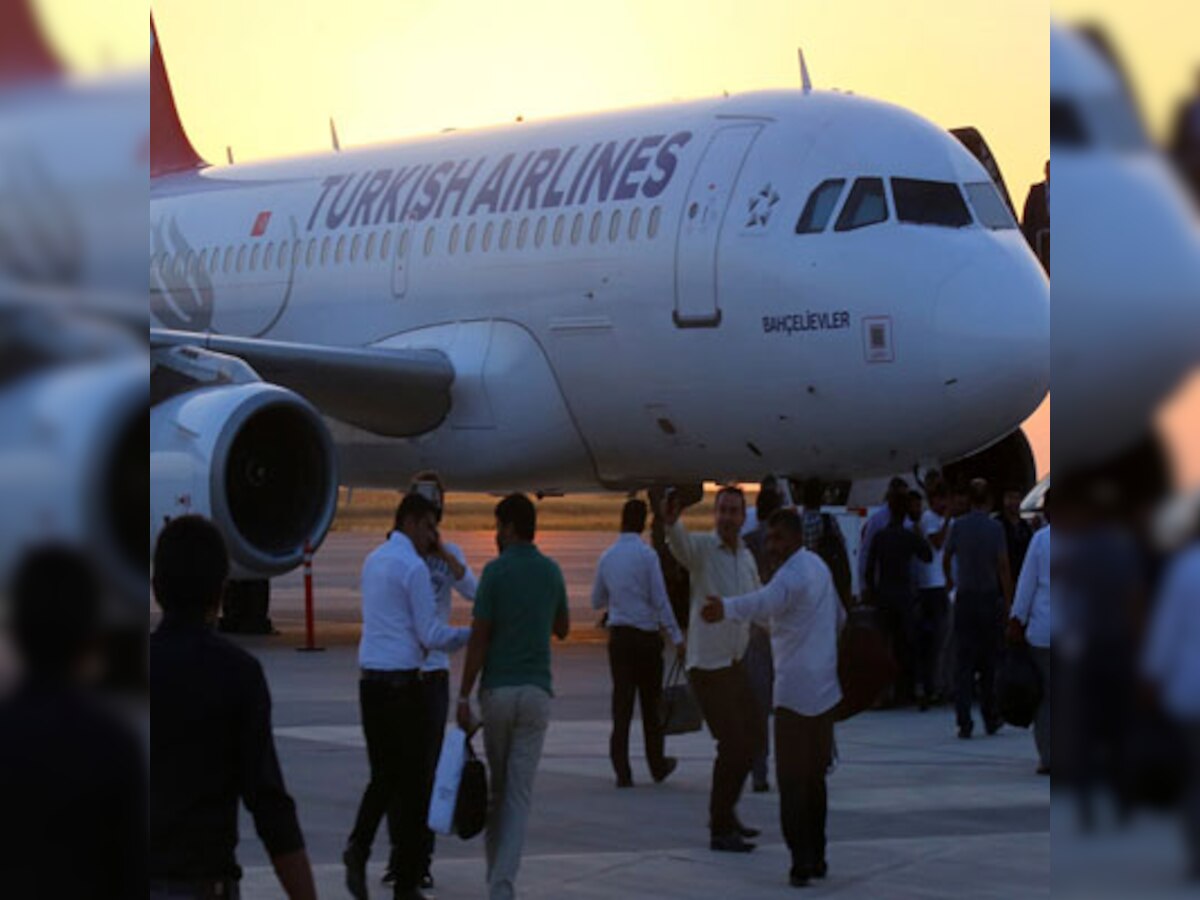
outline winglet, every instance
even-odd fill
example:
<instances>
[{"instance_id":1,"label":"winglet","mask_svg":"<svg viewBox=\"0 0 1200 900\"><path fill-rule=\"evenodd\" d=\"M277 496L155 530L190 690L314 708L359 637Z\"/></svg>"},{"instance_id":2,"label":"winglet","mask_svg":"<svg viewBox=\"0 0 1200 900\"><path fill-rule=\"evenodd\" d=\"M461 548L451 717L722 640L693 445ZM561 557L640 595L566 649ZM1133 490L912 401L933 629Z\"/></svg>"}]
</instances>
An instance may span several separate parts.
<instances>
[{"instance_id":1,"label":"winglet","mask_svg":"<svg viewBox=\"0 0 1200 900\"><path fill-rule=\"evenodd\" d=\"M194 148L184 129L177 110L153 20L151 16L151 40L150 103L151 123L150 172L151 178L173 173L199 169L207 164Z\"/></svg>"},{"instance_id":2,"label":"winglet","mask_svg":"<svg viewBox=\"0 0 1200 900\"><path fill-rule=\"evenodd\" d=\"M813 87L806 63L805 56L802 48L798 48L798 54L803 93L811 93Z\"/></svg>"},{"instance_id":3,"label":"winglet","mask_svg":"<svg viewBox=\"0 0 1200 900\"><path fill-rule=\"evenodd\" d=\"M60 61L47 42L42 28L28 0L0 0L0 66L0 85L51 78L62 74L63 68Z\"/></svg>"}]
</instances>

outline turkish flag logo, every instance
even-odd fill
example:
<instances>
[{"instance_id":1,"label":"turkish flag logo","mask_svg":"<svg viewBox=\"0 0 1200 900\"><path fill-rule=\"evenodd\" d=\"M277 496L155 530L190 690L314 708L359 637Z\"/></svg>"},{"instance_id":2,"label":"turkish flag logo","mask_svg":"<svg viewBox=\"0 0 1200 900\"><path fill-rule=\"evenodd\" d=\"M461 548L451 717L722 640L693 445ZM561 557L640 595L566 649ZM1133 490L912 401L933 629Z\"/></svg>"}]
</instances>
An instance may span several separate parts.
<instances>
[{"instance_id":1,"label":"turkish flag logo","mask_svg":"<svg viewBox=\"0 0 1200 900\"><path fill-rule=\"evenodd\" d=\"M266 232L271 216L271 211L261 211L256 218L251 233L251 237L260 237Z\"/></svg>"}]
</instances>

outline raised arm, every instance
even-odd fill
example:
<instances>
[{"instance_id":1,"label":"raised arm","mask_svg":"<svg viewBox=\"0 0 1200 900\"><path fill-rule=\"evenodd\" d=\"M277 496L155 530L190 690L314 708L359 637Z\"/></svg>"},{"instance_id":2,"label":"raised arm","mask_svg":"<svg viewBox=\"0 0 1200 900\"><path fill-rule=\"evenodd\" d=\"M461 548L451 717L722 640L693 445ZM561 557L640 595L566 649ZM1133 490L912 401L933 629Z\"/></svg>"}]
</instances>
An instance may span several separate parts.
<instances>
[{"instance_id":1,"label":"raised arm","mask_svg":"<svg viewBox=\"0 0 1200 900\"><path fill-rule=\"evenodd\" d=\"M725 617L734 621L749 621L765 626L773 615L781 611L786 606L787 594L784 578L777 576L767 585L753 592L736 597L722 599Z\"/></svg>"}]
</instances>

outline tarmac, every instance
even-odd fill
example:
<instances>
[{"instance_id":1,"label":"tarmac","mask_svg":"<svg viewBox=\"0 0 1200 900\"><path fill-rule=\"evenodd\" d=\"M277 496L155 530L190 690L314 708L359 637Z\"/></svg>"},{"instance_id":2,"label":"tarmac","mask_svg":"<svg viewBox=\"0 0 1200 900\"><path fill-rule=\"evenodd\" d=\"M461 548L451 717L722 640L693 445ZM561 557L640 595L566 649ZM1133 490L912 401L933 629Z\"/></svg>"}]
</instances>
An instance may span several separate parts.
<instances>
[{"instance_id":1,"label":"tarmac","mask_svg":"<svg viewBox=\"0 0 1200 900\"><path fill-rule=\"evenodd\" d=\"M537 780L518 889L523 898L762 898L797 896L787 885L788 856L778 823L778 793L745 793L739 809L742 820L763 830L757 851L747 855L714 854L707 847L707 798L715 746L706 731L668 739L668 752L679 759L679 768L665 784L653 785L643 765L637 722L632 741L636 788L617 791L607 755L610 686L606 655L588 602L593 564L612 534L569 532L544 535L540 546L564 566L575 626L571 641L553 646L555 695L549 732ZM944 706L922 713L907 710L865 713L837 727L837 766L829 781L829 877L800 895L875 898L1030 898L1050 895L1050 780L1036 776L1032 735L1009 727L992 737L957 740L952 711ZM358 569L378 535L334 533L320 550L315 561L317 637L325 652L301 653L303 596L298 572L279 579L273 588L272 614L281 635L237 639L260 658L274 694L274 728L285 778L295 798L322 897L346 897L340 855L368 774L357 703ZM485 897L482 839L439 838L433 869L437 898ZM243 897L272 899L281 895L250 820L243 812L239 856L244 869ZM494 553L490 532L446 535L461 545L477 573ZM371 864L372 897L391 896L380 882L386 857L386 835L382 828ZM455 601L455 621L468 621L469 605Z\"/></svg>"}]
</instances>

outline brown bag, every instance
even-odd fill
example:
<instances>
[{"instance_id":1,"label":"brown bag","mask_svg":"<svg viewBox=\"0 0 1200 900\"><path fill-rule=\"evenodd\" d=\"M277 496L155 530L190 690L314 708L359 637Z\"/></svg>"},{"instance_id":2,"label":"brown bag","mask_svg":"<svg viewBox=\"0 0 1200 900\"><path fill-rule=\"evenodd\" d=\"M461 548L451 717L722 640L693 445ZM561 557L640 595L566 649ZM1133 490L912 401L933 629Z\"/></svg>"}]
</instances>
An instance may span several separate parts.
<instances>
[{"instance_id":1,"label":"brown bag","mask_svg":"<svg viewBox=\"0 0 1200 900\"><path fill-rule=\"evenodd\" d=\"M842 721L874 706L884 692L896 679L898 671L890 641L878 624L876 610L871 606L860 606L849 610L848 619L839 642L838 671L843 697L835 712L836 721Z\"/></svg>"}]
</instances>

